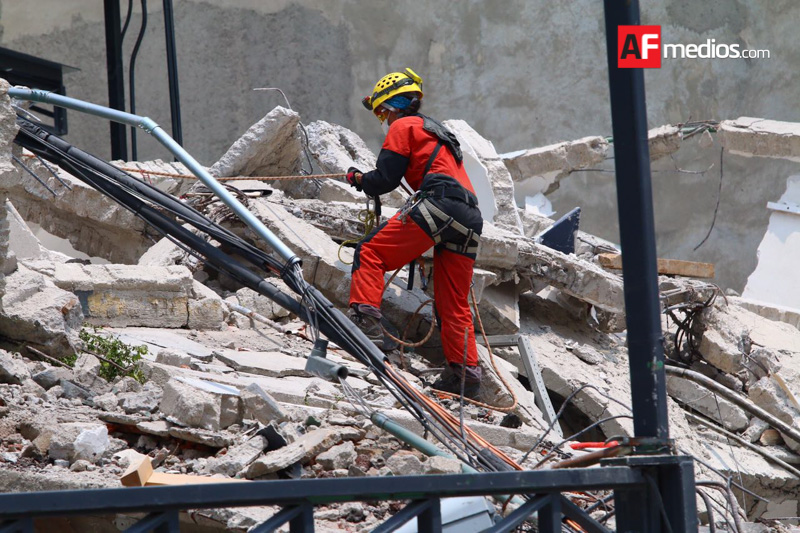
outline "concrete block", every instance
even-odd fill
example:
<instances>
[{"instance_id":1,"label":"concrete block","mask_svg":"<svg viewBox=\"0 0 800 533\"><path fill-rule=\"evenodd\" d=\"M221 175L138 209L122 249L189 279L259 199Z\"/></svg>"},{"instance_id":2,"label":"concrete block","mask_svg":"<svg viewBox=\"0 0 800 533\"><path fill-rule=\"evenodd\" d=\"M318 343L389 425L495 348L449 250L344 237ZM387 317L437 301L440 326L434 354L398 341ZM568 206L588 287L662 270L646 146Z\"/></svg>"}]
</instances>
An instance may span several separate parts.
<instances>
[{"instance_id":1,"label":"concrete block","mask_svg":"<svg viewBox=\"0 0 800 533\"><path fill-rule=\"evenodd\" d=\"M76 294L80 298L82 310L88 322L95 325L118 327L140 326L147 327L186 327L189 318L188 307L193 280L190 272L185 266L172 266L164 267L129 265L85 265L72 263L54 265L54 282L58 287Z\"/></svg>"},{"instance_id":2,"label":"concrete block","mask_svg":"<svg viewBox=\"0 0 800 533\"><path fill-rule=\"evenodd\" d=\"M267 318L273 320L284 318L289 316L290 312L268 298L257 293L248 288L243 288L235 292L238 304ZM285 284L281 279L270 280L276 287L289 294L294 294Z\"/></svg>"},{"instance_id":3,"label":"concrete block","mask_svg":"<svg viewBox=\"0 0 800 533\"><path fill-rule=\"evenodd\" d=\"M310 376L305 370L305 358L295 357L278 352L257 352L226 350L221 350L215 355L219 360L238 371L273 377L296 376Z\"/></svg>"},{"instance_id":4,"label":"concrete block","mask_svg":"<svg viewBox=\"0 0 800 533\"><path fill-rule=\"evenodd\" d=\"M168 381L163 388L163 397L159 406L160 411L168 417L170 421L181 425L211 430L219 430L241 421L241 411L239 407L238 390L208 382L204 384L200 380L173 378Z\"/></svg>"},{"instance_id":5,"label":"concrete block","mask_svg":"<svg viewBox=\"0 0 800 533\"><path fill-rule=\"evenodd\" d=\"M764 377L750 387L748 394L749 398L758 406L784 422L794 427L800 427L800 412L793 405L785 393L776 383L771 377ZM795 452L800 452L800 443L790 438L786 435L782 435L788 447Z\"/></svg>"},{"instance_id":6,"label":"concrete block","mask_svg":"<svg viewBox=\"0 0 800 533\"><path fill-rule=\"evenodd\" d=\"M108 445L108 434L106 426L102 424L78 422L67 422L54 426L48 452L49 457L54 460L65 460L71 462L82 459L94 462L101 458L103 453Z\"/></svg>"},{"instance_id":7,"label":"concrete block","mask_svg":"<svg viewBox=\"0 0 800 533\"><path fill-rule=\"evenodd\" d=\"M722 121L717 130L717 135L723 147L729 152L747 157L753 156L785 159L796 162L800 161L800 124L793 122L788 122L748 117L741 117L737 119Z\"/></svg>"},{"instance_id":8,"label":"concrete block","mask_svg":"<svg viewBox=\"0 0 800 533\"><path fill-rule=\"evenodd\" d=\"M649 130L648 135L649 154L651 162L672 154L678 151L682 143L682 134L678 127L671 125L664 125L659 127Z\"/></svg>"},{"instance_id":9,"label":"concrete block","mask_svg":"<svg viewBox=\"0 0 800 533\"><path fill-rule=\"evenodd\" d=\"M461 473L461 462L457 460L441 456L431 456L423 464L423 474L456 474Z\"/></svg>"},{"instance_id":10,"label":"concrete block","mask_svg":"<svg viewBox=\"0 0 800 533\"><path fill-rule=\"evenodd\" d=\"M357 455L352 441L347 441L343 443L335 446L321 453L316 458L316 463L321 465L326 470L346 469L351 464L355 461Z\"/></svg>"}]
</instances>

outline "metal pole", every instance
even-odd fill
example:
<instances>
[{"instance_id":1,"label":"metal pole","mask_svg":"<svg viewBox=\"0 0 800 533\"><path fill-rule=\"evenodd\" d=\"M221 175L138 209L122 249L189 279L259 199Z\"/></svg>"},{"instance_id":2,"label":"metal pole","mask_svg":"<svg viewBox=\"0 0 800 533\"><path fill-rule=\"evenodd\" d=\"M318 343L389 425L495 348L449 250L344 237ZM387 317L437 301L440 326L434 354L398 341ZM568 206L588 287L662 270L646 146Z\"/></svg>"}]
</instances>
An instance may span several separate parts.
<instances>
[{"instance_id":1,"label":"metal pole","mask_svg":"<svg viewBox=\"0 0 800 533\"><path fill-rule=\"evenodd\" d=\"M45 91L32 89L11 88L7 91L10 97L25 100L42 102L79 111L131 126L139 127L156 138L164 146L249 226L253 231L267 242L289 265L297 263L301 260L255 216L243 205L185 150L177 143L152 119L105 107Z\"/></svg>"},{"instance_id":2,"label":"metal pole","mask_svg":"<svg viewBox=\"0 0 800 533\"><path fill-rule=\"evenodd\" d=\"M104 0L104 6L107 68L109 107L119 110L125 110L124 80L122 58L122 42L119 0ZM112 122L110 125L111 159L127 160L127 144L125 126Z\"/></svg>"},{"instance_id":3,"label":"metal pole","mask_svg":"<svg viewBox=\"0 0 800 533\"><path fill-rule=\"evenodd\" d=\"M638 68L619 68L617 47L618 25L639 25L639 0L604 0L613 138L615 150L615 164L623 270L630 376L635 436L668 439L668 420L665 383L663 338L661 332L655 237L643 70Z\"/></svg>"},{"instance_id":4,"label":"metal pole","mask_svg":"<svg viewBox=\"0 0 800 533\"><path fill-rule=\"evenodd\" d=\"M172 130L172 137L179 145L183 145L180 105L179 85L177 65L177 60L175 36L173 5L172 0L163 0L167 64L169 84L170 103Z\"/></svg>"}]
</instances>

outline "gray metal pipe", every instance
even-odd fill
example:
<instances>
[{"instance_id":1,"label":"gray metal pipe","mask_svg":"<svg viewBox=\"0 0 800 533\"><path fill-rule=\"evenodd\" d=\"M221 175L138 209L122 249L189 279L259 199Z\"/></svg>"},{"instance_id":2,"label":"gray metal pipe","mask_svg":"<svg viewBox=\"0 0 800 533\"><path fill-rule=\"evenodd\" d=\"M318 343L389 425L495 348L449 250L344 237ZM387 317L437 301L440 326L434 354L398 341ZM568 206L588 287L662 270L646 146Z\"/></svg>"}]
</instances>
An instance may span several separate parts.
<instances>
[{"instance_id":1,"label":"gray metal pipe","mask_svg":"<svg viewBox=\"0 0 800 533\"><path fill-rule=\"evenodd\" d=\"M686 369L669 366L665 366L665 373L690 380L718 393L726 398L752 415L757 417L765 421L794 440L800 443L800 432L791 426L737 394L733 391L711 379L697 372Z\"/></svg>"},{"instance_id":2,"label":"gray metal pipe","mask_svg":"<svg viewBox=\"0 0 800 533\"><path fill-rule=\"evenodd\" d=\"M142 129L153 136L163 145L205 185L245 222L256 234L262 238L290 265L301 262L299 257L293 252L223 186L179 144L173 139L152 119L41 90L14 87L9 89L8 94L13 98L46 103L78 111Z\"/></svg>"}]
</instances>

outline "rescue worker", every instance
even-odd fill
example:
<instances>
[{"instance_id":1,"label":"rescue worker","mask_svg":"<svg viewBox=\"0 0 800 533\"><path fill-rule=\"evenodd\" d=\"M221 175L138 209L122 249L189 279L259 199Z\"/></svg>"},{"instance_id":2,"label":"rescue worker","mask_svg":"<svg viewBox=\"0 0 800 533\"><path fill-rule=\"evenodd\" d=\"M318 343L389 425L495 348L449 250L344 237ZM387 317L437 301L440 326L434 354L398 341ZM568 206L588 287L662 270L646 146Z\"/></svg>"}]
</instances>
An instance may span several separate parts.
<instances>
[{"instance_id":1,"label":"rescue worker","mask_svg":"<svg viewBox=\"0 0 800 533\"><path fill-rule=\"evenodd\" d=\"M434 247L434 264L433 269L435 309L440 321L443 352L448 364L433 388L460 395L463 382L465 397L478 397L482 373L479 367L472 316L468 300L483 221L473 187L464 167L461 149L455 135L439 122L419 113L422 97L422 79L410 69L385 75L378 81L371 96L364 98L362 102L381 122L386 135L375 169L364 173L351 166L346 178L350 185L370 196L386 194L399 186L403 177L415 194L401 211L366 237L356 248L352 270L349 317L380 347L384 348L380 306L385 273L399 268L417 258L429 248Z\"/></svg>"}]
</instances>

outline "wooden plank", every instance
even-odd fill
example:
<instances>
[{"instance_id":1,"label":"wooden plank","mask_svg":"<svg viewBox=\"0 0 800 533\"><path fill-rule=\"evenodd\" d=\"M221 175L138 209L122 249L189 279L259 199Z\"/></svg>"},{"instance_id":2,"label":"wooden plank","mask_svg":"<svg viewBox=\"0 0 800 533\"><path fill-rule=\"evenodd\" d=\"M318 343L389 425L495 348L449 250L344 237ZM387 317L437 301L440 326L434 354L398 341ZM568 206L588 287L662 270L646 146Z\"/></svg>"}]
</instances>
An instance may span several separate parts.
<instances>
[{"instance_id":1,"label":"wooden plank","mask_svg":"<svg viewBox=\"0 0 800 533\"><path fill-rule=\"evenodd\" d=\"M153 472L145 486L169 486L182 485L201 484L218 483L241 482L249 482L249 480L243 479L200 476L180 474L172 474L160 472Z\"/></svg>"},{"instance_id":2,"label":"wooden plank","mask_svg":"<svg viewBox=\"0 0 800 533\"><path fill-rule=\"evenodd\" d=\"M714 264L672 259L666 259L658 258L657 263L658 273L665 275L673 275L698 278L713 278L715 274ZM622 261L621 254L604 253L598 255L598 259L601 266L608 269L622 270Z\"/></svg>"}]
</instances>

